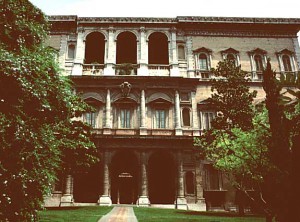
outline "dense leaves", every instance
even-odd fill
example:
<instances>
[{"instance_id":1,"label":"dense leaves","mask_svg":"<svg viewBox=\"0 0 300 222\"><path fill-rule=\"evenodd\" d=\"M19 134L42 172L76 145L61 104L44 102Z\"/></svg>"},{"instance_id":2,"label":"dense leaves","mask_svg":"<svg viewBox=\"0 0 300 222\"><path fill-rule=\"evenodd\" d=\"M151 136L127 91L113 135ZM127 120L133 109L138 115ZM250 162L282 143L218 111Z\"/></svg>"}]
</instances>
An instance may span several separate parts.
<instances>
[{"instance_id":1,"label":"dense leaves","mask_svg":"<svg viewBox=\"0 0 300 222\"><path fill-rule=\"evenodd\" d=\"M266 190L266 194L277 221L283 222L287 221L299 221L299 205L294 203L298 200L300 196L297 178L299 175L299 160L300 156L299 147L300 142L299 131L300 122L299 109L299 88L297 91L297 81L294 81L294 85L290 80L287 85L295 87L286 90L295 96L296 96L296 100L291 102L286 101L282 101L281 90L282 92L282 85L286 85L287 81L279 82L276 80L275 73L271 67L270 61L268 61L266 70L264 72L264 79L263 86L266 93L266 106L268 110L268 114L271 134L271 141L268 145L268 155L273 167L265 181Z\"/></svg>"},{"instance_id":2,"label":"dense leaves","mask_svg":"<svg viewBox=\"0 0 300 222\"><path fill-rule=\"evenodd\" d=\"M44 196L49 194L52 185L55 181L57 171L66 173L75 168L87 166L94 163L98 160L95 147L91 140L90 128L74 119L90 108L74 94L71 84L68 79L59 76L60 71L56 61L56 51L43 45L44 38L47 34L46 29L48 25L43 13L26 0L1 0L0 41L0 160L0 221L30 221L34 219L37 210L41 208Z\"/></svg>"},{"instance_id":3,"label":"dense leaves","mask_svg":"<svg viewBox=\"0 0 300 222\"><path fill-rule=\"evenodd\" d=\"M212 70L212 72L216 78L211 81L212 86L211 89L213 93L211 97L208 101L219 113L217 117L214 122L214 128L223 129L229 127L238 127L242 129L250 129L252 126L252 118L254 114L251 105L256 95L256 91L249 92L249 87L247 83L251 80L247 77L247 73L241 70L240 66L236 66L234 62L229 60L222 61L224 62L219 62L217 68Z\"/></svg>"}]
</instances>

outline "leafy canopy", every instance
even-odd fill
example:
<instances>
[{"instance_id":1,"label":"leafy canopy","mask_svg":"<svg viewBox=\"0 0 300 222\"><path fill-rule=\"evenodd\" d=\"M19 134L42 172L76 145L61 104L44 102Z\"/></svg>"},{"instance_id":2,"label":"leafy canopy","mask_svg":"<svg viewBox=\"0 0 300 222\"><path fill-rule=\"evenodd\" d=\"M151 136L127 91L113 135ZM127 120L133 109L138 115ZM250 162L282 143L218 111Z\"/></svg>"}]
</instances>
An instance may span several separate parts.
<instances>
[{"instance_id":1,"label":"leafy canopy","mask_svg":"<svg viewBox=\"0 0 300 222\"><path fill-rule=\"evenodd\" d=\"M88 166L98 161L95 145L91 142L90 128L74 119L90 108L74 94L71 82L67 79L59 76L60 70L56 61L57 52L50 48L46 47L43 43L47 34L48 23L44 14L27 0L2 0L0 25L0 148L0 221L32 221L36 214L36 210L40 209L43 203L43 197L50 192L58 171L67 172L80 166Z\"/></svg>"}]
</instances>

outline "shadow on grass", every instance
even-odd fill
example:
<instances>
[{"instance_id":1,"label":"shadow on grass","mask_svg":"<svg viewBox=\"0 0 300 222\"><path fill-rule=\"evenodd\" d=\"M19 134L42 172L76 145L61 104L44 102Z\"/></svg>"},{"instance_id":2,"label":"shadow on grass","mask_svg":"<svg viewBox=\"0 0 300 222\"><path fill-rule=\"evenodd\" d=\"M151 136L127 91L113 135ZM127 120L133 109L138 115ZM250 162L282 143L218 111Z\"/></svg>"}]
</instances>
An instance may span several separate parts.
<instances>
[{"instance_id":1,"label":"shadow on grass","mask_svg":"<svg viewBox=\"0 0 300 222\"><path fill-rule=\"evenodd\" d=\"M246 214L242 216L236 213L222 212L206 212L190 211L176 211L177 214L189 215L202 216L209 216L226 217L263 217L263 215L260 215Z\"/></svg>"}]
</instances>

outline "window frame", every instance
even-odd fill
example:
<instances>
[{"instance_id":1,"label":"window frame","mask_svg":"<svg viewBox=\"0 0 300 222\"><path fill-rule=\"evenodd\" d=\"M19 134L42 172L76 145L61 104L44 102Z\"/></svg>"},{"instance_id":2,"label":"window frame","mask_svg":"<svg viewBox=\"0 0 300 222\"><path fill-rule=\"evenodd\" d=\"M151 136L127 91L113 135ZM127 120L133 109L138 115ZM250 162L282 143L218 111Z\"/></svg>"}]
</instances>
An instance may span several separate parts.
<instances>
[{"instance_id":1,"label":"window frame","mask_svg":"<svg viewBox=\"0 0 300 222\"><path fill-rule=\"evenodd\" d=\"M67 51L66 56L67 60L74 60L76 57L76 43L74 42L69 42L67 45ZM73 46L74 46L73 57L70 57L70 53L69 55L70 51L70 47Z\"/></svg>"},{"instance_id":2,"label":"window frame","mask_svg":"<svg viewBox=\"0 0 300 222\"><path fill-rule=\"evenodd\" d=\"M216 112L212 110L199 110L199 114L200 118L199 119L200 125L200 129L203 130L209 130L211 128L211 124L212 120L216 117ZM206 115L206 113L208 118L204 120L204 119Z\"/></svg>"}]
</instances>

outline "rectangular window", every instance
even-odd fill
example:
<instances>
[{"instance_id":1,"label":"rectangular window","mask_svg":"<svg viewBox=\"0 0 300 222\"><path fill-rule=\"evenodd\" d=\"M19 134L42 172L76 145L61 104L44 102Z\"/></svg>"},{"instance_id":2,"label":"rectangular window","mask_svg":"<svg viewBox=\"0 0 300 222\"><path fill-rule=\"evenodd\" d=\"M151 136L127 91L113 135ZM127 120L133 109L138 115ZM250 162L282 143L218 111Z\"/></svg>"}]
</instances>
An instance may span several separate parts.
<instances>
[{"instance_id":1,"label":"rectangular window","mask_svg":"<svg viewBox=\"0 0 300 222\"><path fill-rule=\"evenodd\" d=\"M156 128L166 128L166 110L156 110L155 113L156 124Z\"/></svg>"},{"instance_id":2,"label":"rectangular window","mask_svg":"<svg viewBox=\"0 0 300 222\"><path fill-rule=\"evenodd\" d=\"M121 109L120 112L120 127L123 128L131 128L131 111L128 109Z\"/></svg>"},{"instance_id":3,"label":"rectangular window","mask_svg":"<svg viewBox=\"0 0 300 222\"><path fill-rule=\"evenodd\" d=\"M199 61L199 66L200 70L208 70L207 61L207 59L205 58L200 58Z\"/></svg>"},{"instance_id":4,"label":"rectangular window","mask_svg":"<svg viewBox=\"0 0 300 222\"><path fill-rule=\"evenodd\" d=\"M211 123L215 116L215 113L213 112L200 112L200 125L201 129L206 130L210 129L211 127Z\"/></svg>"},{"instance_id":5,"label":"rectangular window","mask_svg":"<svg viewBox=\"0 0 300 222\"><path fill-rule=\"evenodd\" d=\"M88 112L90 113L85 113L84 118L84 122L91 126L91 127L95 128L96 126L96 113L92 112Z\"/></svg>"}]
</instances>

